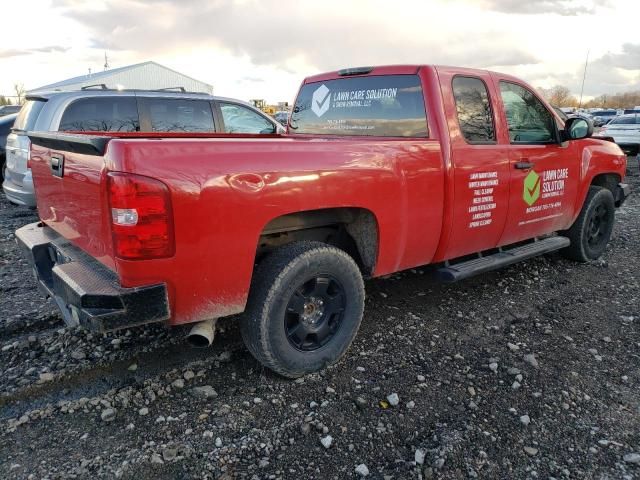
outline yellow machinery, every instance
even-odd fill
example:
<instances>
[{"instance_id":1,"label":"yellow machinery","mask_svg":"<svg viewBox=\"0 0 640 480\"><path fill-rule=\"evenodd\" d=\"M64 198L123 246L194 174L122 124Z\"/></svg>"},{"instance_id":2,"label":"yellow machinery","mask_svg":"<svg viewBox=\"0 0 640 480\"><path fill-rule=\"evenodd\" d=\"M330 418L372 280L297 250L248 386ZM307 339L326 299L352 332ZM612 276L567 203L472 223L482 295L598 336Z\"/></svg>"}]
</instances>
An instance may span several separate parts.
<instances>
[{"instance_id":1,"label":"yellow machinery","mask_svg":"<svg viewBox=\"0 0 640 480\"><path fill-rule=\"evenodd\" d=\"M269 115L273 115L275 114L277 110L275 106L267 105L265 100L263 99L254 99L250 100L250 102L253 106L259 109L265 113Z\"/></svg>"}]
</instances>

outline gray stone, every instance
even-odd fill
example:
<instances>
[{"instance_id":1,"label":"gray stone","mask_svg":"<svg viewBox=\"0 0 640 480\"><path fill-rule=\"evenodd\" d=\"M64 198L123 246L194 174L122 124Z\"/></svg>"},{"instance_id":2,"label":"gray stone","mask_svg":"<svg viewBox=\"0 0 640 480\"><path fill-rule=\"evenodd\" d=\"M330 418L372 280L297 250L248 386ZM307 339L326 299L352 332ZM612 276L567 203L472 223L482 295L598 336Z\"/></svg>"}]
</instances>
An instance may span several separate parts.
<instances>
[{"instance_id":1,"label":"gray stone","mask_svg":"<svg viewBox=\"0 0 640 480\"><path fill-rule=\"evenodd\" d=\"M534 354L525 354L523 358L524 361L529 364L535 368L539 368L539 364Z\"/></svg>"},{"instance_id":2,"label":"gray stone","mask_svg":"<svg viewBox=\"0 0 640 480\"><path fill-rule=\"evenodd\" d=\"M173 448L165 448L162 453L162 458L163 456L164 461L170 461L174 460L177 456L177 450Z\"/></svg>"},{"instance_id":3,"label":"gray stone","mask_svg":"<svg viewBox=\"0 0 640 480\"><path fill-rule=\"evenodd\" d=\"M324 448L327 449L331 447L333 441L333 437L331 435L327 435L327 436L321 438L320 441Z\"/></svg>"},{"instance_id":4,"label":"gray stone","mask_svg":"<svg viewBox=\"0 0 640 480\"><path fill-rule=\"evenodd\" d=\"M79 350L75 350L71 353L71 357L74 359L78 360L82 360L86 358L86 354L83 351Z\"/></svg>"},{"instance_id":5,"label":"gray stone","mask_svg":"<svg viewBox=\"0 0 640 480\"><path fill-rule=\"evenodd\" d=\"M387 400L391 406L397 406L399 403L399 397L397 393L391 393L391 394L387 396Z\"/></svg>"},{"instance_id":6,"label":"gray stone","mask_svg":"<svg viewBox=\"0 0 640 480\"><path fill-rule=\"evenodd\" d=\"M201 398L207 399L217 397L218 395L214 388L210 385L204 385L202 386L195 387L191 389L191 394L196 397Z\"/></svg>"},{"instance_id":7,"label":"gray stone","mask_svg":"<svg viewBox=\"0 0 640 480\"><path fill-rule=\"evenodd\" d=\"M538 453L538 449L534 447L526 446L522 449L530 456L536 456Z\"/></svg>"},{"instance_id":8,"label":"gray stone","mask_svg":"<svg viewBox=\"0 0 640 480\"><path fill-rule=\"evenodd\" d=\"M116 416L116 410L112 408L107 408L101 411L101 419L106 422L109 422L114 420Z\"/></svg>"},{"instance_id":9,"label":"gray stone","mask_svg":"<svg viewBox=\"0 0 640 480\"><path fill-rule=\"evenodd\" d=\"M180 378L175 380L171 383L171 385L172 387L180 389L184 388L184 380Z\"/></svg>"},{"instance_id":10,"label":"gray stone","mask_svg":"<svg viewBox=\"0 0 640 480\"><path fill-rule=\"evenodd\" d=\"M54 374L50 372L45 372L47 373L41 373L39 376L40 381L43 382L48 382L54 380Z\"/></svg>"},{"instance_id":11,"label":"gray stone","mask_svg":"<svg viewBox=\"0 0 640 480\"><path fill-rule=\"evenodd\" d=\"M628 463L639 464L640 464L640 453L628 453L630 454L626 454L623 456L623 460Z\"/></svg>"},{"instance_id":12,"label":"gray stone","mask_svg":"<svg viewBox=\"0 0 640 480\"><path fill-rule=\"evenodd\" d=\"M360 464L355 467L355 472L362 477L365 477L369 475L369 471L368 467L364 464Z\"/></svg>"}]
</instances>

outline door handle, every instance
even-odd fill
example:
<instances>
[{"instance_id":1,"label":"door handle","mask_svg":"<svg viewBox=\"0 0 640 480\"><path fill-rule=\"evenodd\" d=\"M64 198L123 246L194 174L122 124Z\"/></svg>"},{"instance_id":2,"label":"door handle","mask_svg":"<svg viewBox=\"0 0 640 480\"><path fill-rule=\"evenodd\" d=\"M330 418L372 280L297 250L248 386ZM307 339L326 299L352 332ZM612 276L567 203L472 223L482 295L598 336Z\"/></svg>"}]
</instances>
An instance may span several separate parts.
<instances>
[{"instance_id":1,"label":"door handle","mask_svg":"<svg viewBox=\"0 0 640 480\"><path fill-rule=\"evenodd\" d=\"M57 156L51 156L50 161L50 165L51 171L53 176L62 177L64 169L64 155L59 155Z\"/></svg>"},{"instance_id":2,"label":"door handle","mask_svg":"<svg viewBox=\"0 0 640 480\"><path fill-rule=\"evenodd\" d=\"M524 161L517 162L514 164L514 168L519 169L525 170L527 169L531 169L534 167L534 163L529 162L525 159L522 160Z\"/></svg>"}]
</instances>

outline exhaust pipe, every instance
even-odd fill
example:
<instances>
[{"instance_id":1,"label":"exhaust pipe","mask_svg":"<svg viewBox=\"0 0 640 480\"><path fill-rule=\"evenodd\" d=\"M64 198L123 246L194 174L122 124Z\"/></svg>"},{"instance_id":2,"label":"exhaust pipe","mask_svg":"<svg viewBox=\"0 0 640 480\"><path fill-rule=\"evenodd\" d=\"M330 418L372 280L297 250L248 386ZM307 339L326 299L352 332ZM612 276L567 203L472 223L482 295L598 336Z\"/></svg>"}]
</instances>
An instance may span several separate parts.
<instances>
[{"instance_id":1,"label":"exhaust pipe","mask_svg":"<svg viewBox=\"0 0 640 480\"><path fill-rule=\"evenodd\" d=\"M192 347L201 348L205 348L210 346L214 339L217 319L209 319L197 323L193 326L186 338L188 342Z\"/></svg>"}]
</instances>

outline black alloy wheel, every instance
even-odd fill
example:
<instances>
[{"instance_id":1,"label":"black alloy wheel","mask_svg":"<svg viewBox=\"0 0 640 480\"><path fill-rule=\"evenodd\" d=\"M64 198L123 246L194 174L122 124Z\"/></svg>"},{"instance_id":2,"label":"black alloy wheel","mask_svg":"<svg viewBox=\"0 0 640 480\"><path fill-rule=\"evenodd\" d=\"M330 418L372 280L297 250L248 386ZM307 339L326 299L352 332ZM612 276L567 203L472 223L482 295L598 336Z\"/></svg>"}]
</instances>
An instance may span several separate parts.
<instances>
[{"instance_id":1,"label":"black alloy wheel","mask_svg":"<svg viewBox=\"0 0 640 480\"><path fill-rule=\"evenodd\" d=\"M319 349L329 342L339 330L344 316L346 301L344 289L340 283L332 276L324 274L315 277L305 282L293 292L286 309L284 321L287 338L296 349L303 351L311 351Z\"/></svg>"},{"instance_id":2,"label":"black alloy wheel","mask_svg":"<svg viewBox=\"0 0 640 480\"><path fill-rule=\"evenodd\" d=\"M318 372L341 359L354 339L362 319L364 308L364 284L361 271L352 256L337 247L314 241L300 241L279 247L262 259L255 269L246 309L241 318L241 332L247 348L262 365L286 377L295 378L308 373Z\"/></svg>"}]
</instances>

